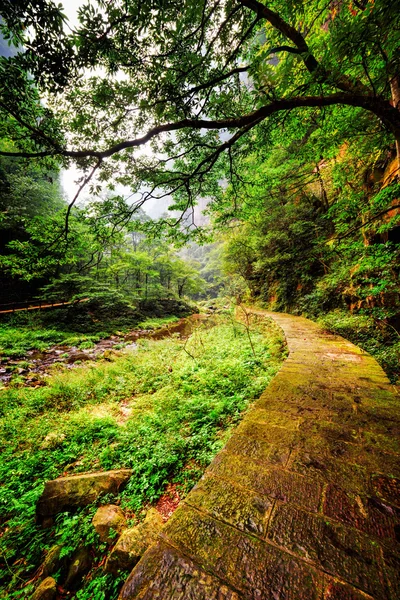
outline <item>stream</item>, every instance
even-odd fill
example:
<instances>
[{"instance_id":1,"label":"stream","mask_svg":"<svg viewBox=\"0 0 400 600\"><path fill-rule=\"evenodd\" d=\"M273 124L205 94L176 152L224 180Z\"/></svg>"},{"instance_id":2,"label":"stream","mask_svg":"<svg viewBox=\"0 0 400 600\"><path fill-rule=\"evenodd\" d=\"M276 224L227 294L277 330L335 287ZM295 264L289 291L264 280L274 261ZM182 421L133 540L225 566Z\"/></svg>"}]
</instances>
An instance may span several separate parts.
<instances>
[{"instance_id":1,"label":"stream","mask_svg":"<svg viewBox=\"0 0 400 600\"><path fill-rule=\"evenodd\" d=\"M66 369L71 369L82 364L82 362L95 360L99 358L105 358L114 348L125 352L135 350L137 346L136 341L142 338L157 340L176 335L183 339L190 335L196 326L210 318L210 315L200 314L194 314L189 317L183 318L176 322L166 325L154 330L144 329L131 331L124 335L113 335L98 342L90 349L80 349L73 346L55 345L44 351L32 350L28 351L25 356L17 359L7 359L0 362L0 385L7 386L16 373L24 380L24 385L32 387L38 387L45 384L43 378L49 375L49 368L56 364L63 365Z\"/></svg>"}]
</instances>

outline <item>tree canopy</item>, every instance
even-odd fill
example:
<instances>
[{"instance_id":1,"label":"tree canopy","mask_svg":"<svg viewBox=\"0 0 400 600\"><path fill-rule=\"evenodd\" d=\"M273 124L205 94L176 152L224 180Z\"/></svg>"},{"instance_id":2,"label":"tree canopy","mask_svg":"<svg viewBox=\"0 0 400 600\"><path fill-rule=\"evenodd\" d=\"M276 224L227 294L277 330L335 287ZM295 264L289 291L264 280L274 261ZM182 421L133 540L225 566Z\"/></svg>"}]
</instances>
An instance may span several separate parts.
<instances>
[{"instance_id":1,"label":"tree canopy","mask_svg":"<svg viewBox=\"0 0 400 600\"><path fill-rule=\"evenodd\" d=\"M0 155L58 161L65 165L74 160L86 171L83 185L98 171L98 180L127 185L140 195L135 207L147 199L173 196L173 207L185 212L202 196L213 196L222 178L238 183L242 157L251 153L255 134L266 150L289 119L309 123L308 131L330 118L335 107L351 107L355 119L364 114L399 146L400 135L399 40L399 8L390 0L334 2L316 0L312 2L240 0L181 0L107 1L83 2L79 9L79 26L71 29L60 5L51 0L0 2L3 35L19 49L16 55L1 58L0 106L3 137L11 141L0 148Z\"/></svg>"}]
</instances>

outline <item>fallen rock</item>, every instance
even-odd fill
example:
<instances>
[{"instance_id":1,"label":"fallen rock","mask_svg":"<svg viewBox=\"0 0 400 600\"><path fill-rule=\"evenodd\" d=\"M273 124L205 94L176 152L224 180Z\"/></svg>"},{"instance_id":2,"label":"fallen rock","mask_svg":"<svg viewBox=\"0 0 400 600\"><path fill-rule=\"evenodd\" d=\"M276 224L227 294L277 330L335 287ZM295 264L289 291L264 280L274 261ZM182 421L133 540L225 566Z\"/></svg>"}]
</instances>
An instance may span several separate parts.
<instances>
[{"instance_id":1,"label":"fallen rock","mask_svg":"<svg viewBox=\"0 0 400 600\"><path fill-rule=\"evenodd\" d=\"M49 550L44 560L42 567L42 577L48 577L54 573L65 563L65 559L60 559L60 555L62 546L56 545Z\"/></svg>"},{"instance_id":2,"label":"fallen rock","mask_svg":"<svg viewBox=\"0 0 400 600\"><path fill-rule=\"evenodd\" d=\"M80 586L79 585L85 574L89 572L92 566L92 559L88 548L81 548L75 552L72 558L72 563L69 568L66 580L63 587L68 590L73 590Z\"/></svg>"},{"instance_id":3,"label":"fallen rock","mask_svg":"<svg viewBox=\"0 0 400 600\"><path fill-rule=\"evenodd\" d=\"M123 512L120 507L113 505L106 505L99 508L93 518L92 523L102 542L110 543L116 539L116 534L120 534L126 527L126 520Z\"/></svg>"},{"instance_id":4,"label":"fallen rock","mask_svg":"<svg viewBox=\"0 0 400 600\"><path fill-rule=\"evenodd\" d=\"M120 570L130 570L135 566L148 547L156 540L163 525L162 516L153 508L148 511L144 522L123 532L110 554L105 565L105 571L116 574Z\"/></svg>"},{"instance_id":5,"label":"fallen rock","mask_svg":"<svg viewBox=\"0 0 400 600\"><path fill-rule=\"evenodd\" d=\"M118 353L116 350L110 349L106 349L103 354L103 358L109 361L111 361L115 359L118 355Z\"/></svg>"},{"instance_id":6,"label":"fallen rock","mask_svg":"<svg viewBox=\"0 0 400 600\"><path fill-rule=\"evenodd\" d=\"M66 509L90 504L96 500L99 496L106 494L117 494L120 489L125 485L132 475L132 470L128 469L121 469L103 472L88 473L59 478L48 482L46 482L44 490L37 503L36 512L38 520L41 521L45 518L56 514Z\"/></svg>"},{"instance_id":7,"label":"fallen rock","mask_svg":"<svg viewBox=\"0 0 400 600\"><path fill-rule=\"evenodd\" d=\"M75 352L70 355L67 361L69 365L78 361L86 361L94 359L94 356L92 356L83 352Z\"/></svg>"},{"instance_id":8,"label":"fallen rock","mask_svg":"<svg viewBox=\"0 0 400 600\"><path fill-rule=\"evenodd\" d=\"M51 433L47 434L43 441L41 445L41 449L50 449L55 448L63 443L65 439L65 434L56 432L49 432Z\"/></svg>"},{"instance_id":9,"label":"fallen rock","mask_svg":"<svg viewBox=\"0 0 400 600\"><path fill-rule=\"evenodd\" d=\"M48 577L42 581L31 597L31 600L53 600L56 596L57 591L56 582L53 577Z\"/></svg>"}]
</instances>

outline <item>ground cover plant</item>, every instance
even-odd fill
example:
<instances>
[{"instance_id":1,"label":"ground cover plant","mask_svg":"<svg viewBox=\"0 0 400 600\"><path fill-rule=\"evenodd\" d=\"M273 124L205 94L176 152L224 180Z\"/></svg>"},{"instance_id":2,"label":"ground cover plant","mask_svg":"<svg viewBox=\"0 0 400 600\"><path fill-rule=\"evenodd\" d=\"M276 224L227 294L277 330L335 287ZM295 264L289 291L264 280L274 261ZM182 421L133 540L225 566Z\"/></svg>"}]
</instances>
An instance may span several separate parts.
<instances>
[{"instance_id":1,"label":"ground cover plant","mask_svg":"<svg viewBox=\"0 0 400 600\"><path fill-rule=\"evenodd\" d=\"M48 549L56 543L63 545L63 553L70 555L80 546L90 546L95 566L76 595L80 600L115 598L124 575L119 579L103 572L102 567L108 547L100 542L90 522L97 507L91 506L74 513L61 513L51 528L42 530L34 522L35 506L45 482L60 475L125 467L133 469L134 474L121 496L121 506L134 521L140 519L143 509L156 501L165 490L168 483L178 484L182 496L194 483L226 440L232 427L238 422L249 403L261 393L277 370L286 351L279 330L269 322L261 321L251 326L250 335L246 327L233 321L230 315L211 317L216 325L210 328L200 325L186 342L174 337L160 341L140 340L136 351L115 356L112 361L102 361L57 374L47 379L47 385L35 389L12 387L1 392L1 413L0 508L3 520L0 540L2 592L6 598L26 598L32 591L37 571Z\"/></svg>"},{"instance_id":2,"label":"ground cover plant","mask_svg":"<svg viewBox=\"0 0 400 600\"><path fill-rule=\"evenodd\" d=\"M53 315L51 324L47 327L42 315L23 314L8 322L0 323L0 360L23 357L30 350L44 351L54 345L76 346L80 349L89 348L101 339L115 333L123 334L129 331L134 327L140 329L155 329L176 322L180 318L175 316L142 318L142 320L130 323L126 322L124 327L120 328L116 327L114 323L105 321L98 327L98 331L94 333L75 332L73 323L69 326L63 323L57 325L56 319Z\"/></svg>"}]
</instances>

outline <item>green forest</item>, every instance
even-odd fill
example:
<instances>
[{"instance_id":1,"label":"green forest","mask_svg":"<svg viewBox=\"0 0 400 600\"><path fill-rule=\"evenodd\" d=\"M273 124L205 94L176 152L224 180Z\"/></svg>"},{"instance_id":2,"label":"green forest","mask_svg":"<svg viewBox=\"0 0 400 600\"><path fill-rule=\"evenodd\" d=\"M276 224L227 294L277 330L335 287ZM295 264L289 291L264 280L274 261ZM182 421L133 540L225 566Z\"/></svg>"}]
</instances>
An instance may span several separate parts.
<instances>
[{"instance_id":1,"label":"green forest","mask_svg":"<svg viewBox=\"0 0 400 600\"><path fill-rule=\"evenodd\" d=\"M400 377L400 5L392 0L112 0L0 0L0 517L0 598L115 600L132 565L108 566L118 527L108 537L92 525L93 518L113 493L44 517L37 508L45 483L61 476L126 469L135 473L118 497L119 517L143 535L155 506L164 518L196 483L252 401L260 395L288 354L282 333L272 322L248 317L246 306L309 317L330 333L342 335L375 358L395 385Z\"/></svg>"}]
</instances>

